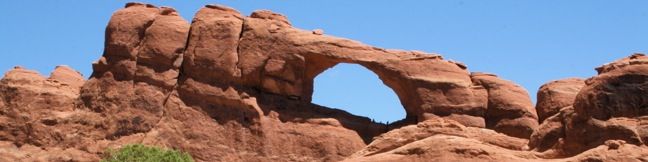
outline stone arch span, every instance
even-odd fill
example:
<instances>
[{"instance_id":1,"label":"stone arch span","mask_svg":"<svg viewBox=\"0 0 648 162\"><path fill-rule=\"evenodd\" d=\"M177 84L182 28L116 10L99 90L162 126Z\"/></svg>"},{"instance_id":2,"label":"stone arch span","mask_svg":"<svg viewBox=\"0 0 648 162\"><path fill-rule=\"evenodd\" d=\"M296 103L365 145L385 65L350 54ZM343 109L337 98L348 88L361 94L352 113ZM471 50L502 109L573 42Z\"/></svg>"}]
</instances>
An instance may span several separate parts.
<instances>
[{"instance_id":1,"label":"stone arch span","mask_svg":"<svg viewBox=\"0 0 648 162\"><path fill-rule=\"evenodd\" d=\"M110 77L120 81L144 82L161 88L169 98L177 93L183 104L206 111L219 121L236 121L256 125L267 112L263 112L262 107L282 107L281 103L297 103L298 111L316 111L301 107L311 101L314 76L338 63L348 63L359 64L376 73L381 80L396 93L407 113L407 117L412 123L438 117L453 119L467 126L485 127L517 137L527 138L538 124L536 114L526 90L513 83L488 74L470 73L463 64L443 59L440 55L415 51L391 50L366 45L356 41L326 35L320 30L309 31L293 28L285 16L265 10L255 11L249 16L244 16L234 9L217 5L207 5L198 11L189 26L172 8L157 8L147 4L130 5L114 14L107 27L105 53L93 66L93 78ZM277 96L276 100L259 104L258 99L263 99L267 94Z\"/></svg>"},{"instance_id":2,"label":"stone arch span","mask_svg":"<svg viewBox=\"0 0 648 162\"><path fill-rule=\"evenodd\" d=\"M348 63L361 65L375 73L382 81L396 93L407 114L408 119L416 121L425 120L425 113L446 116L456 114L467 115L460 117L478 120L473 125L484 126L483 118L486 105L485 89L474 89L471 76L463 64L445 60L440 55L415 51L392 50L373 47L351 40L324 35L320 32L301 30L293 27L283 15L262 10L253 12L249 17L243 16L235 10L221 6L207 6L198 11L192 22L182 66L182 78L212 85L255 88L265 92L286 96L306 102L311 102L314 78L323 71L339 63Z\"/></svg>"},{"instance_id":3,"label":"stone arch span","mask_svg":"<svg viewBox=\"0 0 648 162\"><path fill-rule=\"evenodd\" d=\"M225 71L235 68L239 73L234 73L230 77L238 84L251 87L257 87L263 91L281 95L290 96L309 103L312 97L314 78L325 70L339 63L358 64L374 72L383 82L395 92L405 110L410 121L419 121L424 120L431 115L442 116L451 116L466 121L471 121L470 125L484 127L483 118L487 103L484 89L473 85L471 75L463 64L443 59L440 55L415 51L392 50L373 47L351 40L324 35L319 32L309 31L293 28L284 16L267 11L256 11L249 17L244 17L226 10L218 11L222 15L224 21L233 21L227 24L240 24L243 29L238 29L239 25L227 26L221 26L227 28L236 28L224 31L240 31L240 33L231 33L222 38L229 38L234 40L217 40L223 43L233 43L234 49L225 48L219 51L232 51L237 60L230 61L236 63L229 67L215 67ZM207 11L200 10L196 17L202 13ZM196 27L197 20L191 25ZM190 38L189 47L193 44ZM234 17L242 17L239 19L231 19ZM187 57L193 57L191 53Z\"/></svg>"}]
</instances>

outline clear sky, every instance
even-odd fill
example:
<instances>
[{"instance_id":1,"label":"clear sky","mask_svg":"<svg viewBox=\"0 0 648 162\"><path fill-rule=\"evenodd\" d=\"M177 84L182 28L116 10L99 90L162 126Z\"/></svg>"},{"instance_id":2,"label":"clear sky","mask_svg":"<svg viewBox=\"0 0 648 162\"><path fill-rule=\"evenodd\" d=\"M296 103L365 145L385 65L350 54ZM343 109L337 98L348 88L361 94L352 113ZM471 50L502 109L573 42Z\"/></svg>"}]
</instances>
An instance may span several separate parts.
<instances>
[{"instance_id":1,"label":"clear sky","mask_svg":"<svg viewBox=\"0 0 648 162\"><path fill-rule=\"evenodd\" d=\"M205 4L216 3L233 7L247 15L256 9L269 9L286 15L294 26L303 29L323 29L326 34L353 39L377 47L427 51L441 54L446 58L466 63L470 71L479 71L495 73L501 77L515 82L525 87L534 99L539 86L547 81L568 77L588 77L595 74L594 67L637 52L648 53L648 1L634 0L574 0L568 1L556 0L540 1L518 0L482 1L428 1L410 0L388 1L358 1L338 0L316 1L287 0L247 1L143 1L161 6L171 6L177 9L184 18L190 21L194 13ZM0 70L5 71L17 65L37 70L46 75L58 64L67 64L88 76L91 72L91 62L99 58L102 53L105 27L113 11L123 7L127 1L94 1L0 1ZM396 96L369 71L359 66L351 65L342 65L325 72L316 79L314 102L322 105L344 109L356 114L370 117L380 121L392 121L403 118L404 114Z\"/></svg>"}]
</instances>

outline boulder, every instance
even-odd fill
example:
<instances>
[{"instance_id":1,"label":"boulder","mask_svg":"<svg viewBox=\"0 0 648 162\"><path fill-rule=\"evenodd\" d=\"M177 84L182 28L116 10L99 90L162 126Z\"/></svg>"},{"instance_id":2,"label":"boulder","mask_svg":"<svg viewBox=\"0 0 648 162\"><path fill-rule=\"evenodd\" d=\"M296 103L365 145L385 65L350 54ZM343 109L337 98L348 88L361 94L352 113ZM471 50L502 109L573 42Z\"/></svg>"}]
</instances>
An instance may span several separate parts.
<instances>
[{"instance_id":1,"label":"boulder","mask_svg":"<svg viewBox=\"0 0 648 162\"><path fill-rule=\"evenodd\" d=\"M557 80L546 83L540 87L537 93L537 98L536 109L539 118L539 122L543 122L547 118L557 113L561 109L573 105L576 96L580 90L585 84L583 79L577 78L568 78L566 79Z\"/></svg>"},{"instance_id":2,"label":"boulder","mask_svg":"<svg viewBox=\"0 0 648 162\"><path fill-rule=\"evenodd\" d=\"M488 91L488 106L485 113L486 123L486 127L516 137L528 139L538 125L536 112L532 105L530 98L526 90L520 86L509 81L498 78L494 75L490 74L477 73L473 73L472 78L476 84L483 86Z\"/></svg>"}]
</instances>

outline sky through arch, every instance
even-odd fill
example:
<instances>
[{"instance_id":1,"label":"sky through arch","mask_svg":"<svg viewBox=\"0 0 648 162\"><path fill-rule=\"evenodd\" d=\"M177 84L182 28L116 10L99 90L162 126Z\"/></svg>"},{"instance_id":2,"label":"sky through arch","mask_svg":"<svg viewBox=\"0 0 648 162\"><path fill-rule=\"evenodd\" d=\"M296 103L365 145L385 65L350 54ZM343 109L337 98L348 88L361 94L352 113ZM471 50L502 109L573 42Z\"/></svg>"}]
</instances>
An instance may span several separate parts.
<instances>
[{"instance_id":1,"label":"sky through arch","mask_svg":"<svg viewBox=\"0 0 648 162\"><path fill-rule=\"evenodd\" d=\"M332 68L328 69L316 77L314 83L314 90L312 98L312 102L320 105L344 110L355 115L368 117L378 122L384 123L397 121L405 118L406 114L404 109L394 91L383 83L376 74L361 65L344 63L340 63Z\"/></svg>"}]
</instances>

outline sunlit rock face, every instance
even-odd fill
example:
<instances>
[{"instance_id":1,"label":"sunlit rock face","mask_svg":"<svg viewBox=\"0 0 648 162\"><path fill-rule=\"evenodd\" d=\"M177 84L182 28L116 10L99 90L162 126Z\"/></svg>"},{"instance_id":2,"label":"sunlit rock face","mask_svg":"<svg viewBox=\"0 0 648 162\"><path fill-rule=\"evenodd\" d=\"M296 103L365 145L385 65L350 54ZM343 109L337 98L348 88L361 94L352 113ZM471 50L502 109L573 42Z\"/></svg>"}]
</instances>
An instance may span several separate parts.
<instances>
[{"instance_id":1,"label":"sunlit rock face","mask_svg":"<svg viewBox=\"0 0 648 162\"><path fill-rule=\"evenodd\" d=\"M207 5L198 11L190 23L171 8L138 3L129 3L114 13L107 26L104 53L93 65L93 73L87 81L77 72L66 66L58 66L48 78L33 71L18 67L7 72L0 83L0 161L98 161L106 149L132 143L140 143L174 148L188 152L198 161L445 161L472 160L503 161L540 161L544 160L587 161L647 160L648 154L644 141L648 140L646 101L646 57L640 53L598 68L599 75L584 81L575 79L546 84L539 92L539 104L534 107L526 90L512 82L487 73L469 72L464 64L443 59L440 55L422 52L385 49L370 46L351 40L325 35L322 30L307 31L293 27L286 16L266 10L255 11L248 17L227 6ZM340 63L358 64L372 71L396 93L407 114L406 118L388 125L373 122L368 118L353 115L343 111L311 104L315 76Z\"/></svg>"},{"instance_id":2,"label":"sunlit rock face","mask_svg":"<svg viewBox=\"0 0 648 162\"><path fill-rule=\"evenodd\" d=\"M540 123L541 122L557 113L563 108L570 106L572 106L575 98L578 93L585 84L584 80L579 78L567 78L565 79L557 80L549 82L541 86L537 93L537 97L536 110L538 114Z\"/></svg>"}]
</instances>

